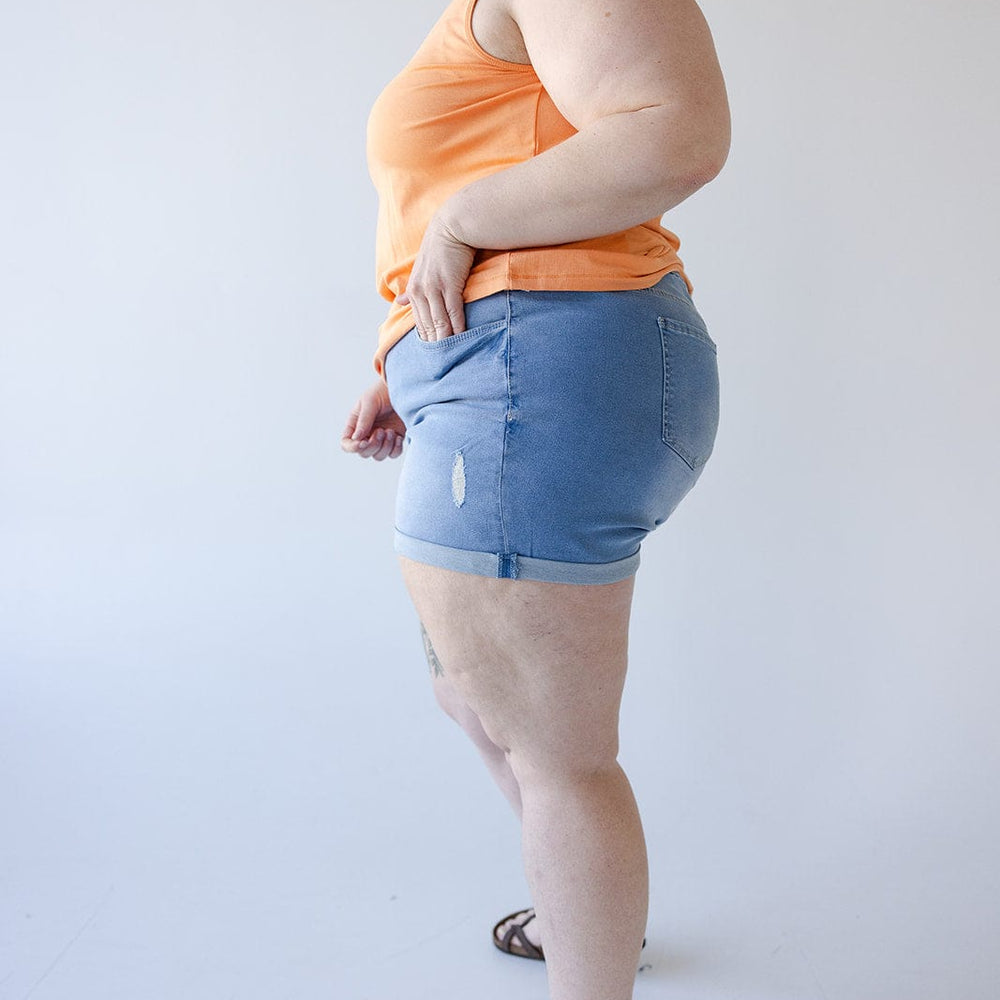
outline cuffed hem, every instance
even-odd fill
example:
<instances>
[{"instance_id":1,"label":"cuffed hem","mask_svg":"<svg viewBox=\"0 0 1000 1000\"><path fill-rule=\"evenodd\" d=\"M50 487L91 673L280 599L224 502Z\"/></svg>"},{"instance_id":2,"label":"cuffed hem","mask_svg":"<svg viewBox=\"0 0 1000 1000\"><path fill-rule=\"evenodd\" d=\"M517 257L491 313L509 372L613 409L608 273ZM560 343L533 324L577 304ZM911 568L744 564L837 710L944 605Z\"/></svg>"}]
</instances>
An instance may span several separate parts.
<instances>
[{"instance_id":1,"label":"cuffed hem","mask_svg":"<svg viewBox=\"0 0 1000 1000\"><path fill-rule=\"evenodd\" d=\"M640 550L622 559L604 563L586 563L559 561L525 556L515 553L499 553L469 550L446 546L413 537L394 529L393 544L395 552L417 561L466 573L494 578L529 579L551 582L582 584L600 584L616 582L631 576L637 571L640 561Z\"/></svg>"}]
</instances>

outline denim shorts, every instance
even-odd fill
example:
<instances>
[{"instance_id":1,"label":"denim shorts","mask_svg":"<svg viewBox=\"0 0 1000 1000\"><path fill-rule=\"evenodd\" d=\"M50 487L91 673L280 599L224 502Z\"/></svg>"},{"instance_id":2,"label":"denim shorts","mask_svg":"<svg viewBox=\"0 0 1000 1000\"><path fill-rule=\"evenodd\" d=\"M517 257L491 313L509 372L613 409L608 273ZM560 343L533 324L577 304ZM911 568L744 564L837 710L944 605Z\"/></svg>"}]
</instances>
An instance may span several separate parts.
<instances>
[{"instance_id":1,"label":"denim shorts","mask_svg":"<svg viewBox=\"0 0 1000 1000\"><path fill-rule=\"evenodd\" d=\"M669 272L651 289L604 291L503 290L465 304L466 331L437 341L423 341L413 326L386 354L384 372L391 402L407 428L395 503L394 550L414 560L476 575L584 584L610 583L636 572L642 538L665 521L695 484L713 450L719 419L717 348L679 273Z\"/></svg>"}]
</instances>

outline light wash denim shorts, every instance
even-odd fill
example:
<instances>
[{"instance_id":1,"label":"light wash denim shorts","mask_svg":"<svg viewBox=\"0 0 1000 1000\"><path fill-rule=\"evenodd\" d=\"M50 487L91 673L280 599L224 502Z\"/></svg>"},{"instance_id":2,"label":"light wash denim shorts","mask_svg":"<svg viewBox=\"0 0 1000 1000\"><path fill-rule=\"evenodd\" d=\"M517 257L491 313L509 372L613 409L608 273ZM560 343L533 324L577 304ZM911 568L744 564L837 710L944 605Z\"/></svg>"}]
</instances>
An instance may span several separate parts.
<instances>
[{"instance_id":1,"label":"light wash denim shorts","mask_svg":"<svg viewBox=\"0 0 1000 1000\"><path fill-rule=\"evenodd\" d=\"M610 583L636 572L642 538L666 520L697 481L713 449L719 418L718 350L679 273L671 271L650 289L615 291L547 291L504 290L465 304L466 331L437 341L421 341L414 326L387 352L384 371L392 405L407 427L395 505L394 550L414 560L477 575L584 584Z\"/></svg>"}]
</instances>

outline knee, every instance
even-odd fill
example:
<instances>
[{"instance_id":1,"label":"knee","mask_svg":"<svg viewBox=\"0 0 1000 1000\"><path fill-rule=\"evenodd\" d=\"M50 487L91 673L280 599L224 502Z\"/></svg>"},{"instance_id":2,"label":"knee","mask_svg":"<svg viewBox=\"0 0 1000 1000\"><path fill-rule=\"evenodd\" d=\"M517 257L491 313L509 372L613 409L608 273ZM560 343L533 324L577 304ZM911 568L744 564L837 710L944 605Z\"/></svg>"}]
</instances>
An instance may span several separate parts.
<instances>
[{"instance_id":1,"label":"knee","mask_svg":"<svg viewBox=\"0 0 1000 1000\"><path fill-rule=\"evenodd\" d=\"M440 708L464 730L477 745L496 745L487 733L481 719L455 687L443 676L434 679L433 687L435 699Z\"/></svg>"},{"instance_id":2,"label":"knee","mask_svg":"<svg viewBox=\"0 0 1000 1000\"><path fill-rule=\"evenodd\" d=\"M569 745L515 741L511 747L505 751L510 768L521 786L541 788L548 786L584 785L604 782L610 777L616 777L620 769L618 758L618 741L615 737L602 741L592 739Z\"/></svg>"}]
</instances>

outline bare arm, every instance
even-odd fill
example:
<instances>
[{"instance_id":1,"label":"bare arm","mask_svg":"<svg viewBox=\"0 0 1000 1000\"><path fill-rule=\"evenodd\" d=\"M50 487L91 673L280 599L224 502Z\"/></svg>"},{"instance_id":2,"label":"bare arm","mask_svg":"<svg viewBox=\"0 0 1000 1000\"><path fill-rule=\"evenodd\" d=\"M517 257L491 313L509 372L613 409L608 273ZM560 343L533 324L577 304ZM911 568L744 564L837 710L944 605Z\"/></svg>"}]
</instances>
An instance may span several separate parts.
<instances>
[{"instance_id":1,"label":"bare arm","mask_svg":"<svg viewBox=\"0 0 1000 1000\"><path fill-rule=\"evenodd\" d=\"M709 29L695 0L508 0L534 69L553 102L577 133L541 154L468 184L450 197L430 219L406 287L396 301L411 306L420 339L437 340L465 330L463 292L478 247L497 250L554 245L617 232L661 215L719 173L730 150L730 116L724 82Z\"/></svg>"},{"instance_id":2,"label":"bare arm","mask_svg":"<svg viewBox=\"0 0 1000 1000\"><path fill-rule=\"evenodd\" d=\"M730 116L724 82L709 28L695 0L509 0L536 73L558 109L578 133L527 161L472 182L451 197L438 213L442 224L468 246L496 249L551 245L612 233L664 214L718 174L729 152Z\"/></svg>"}]
</instances>

